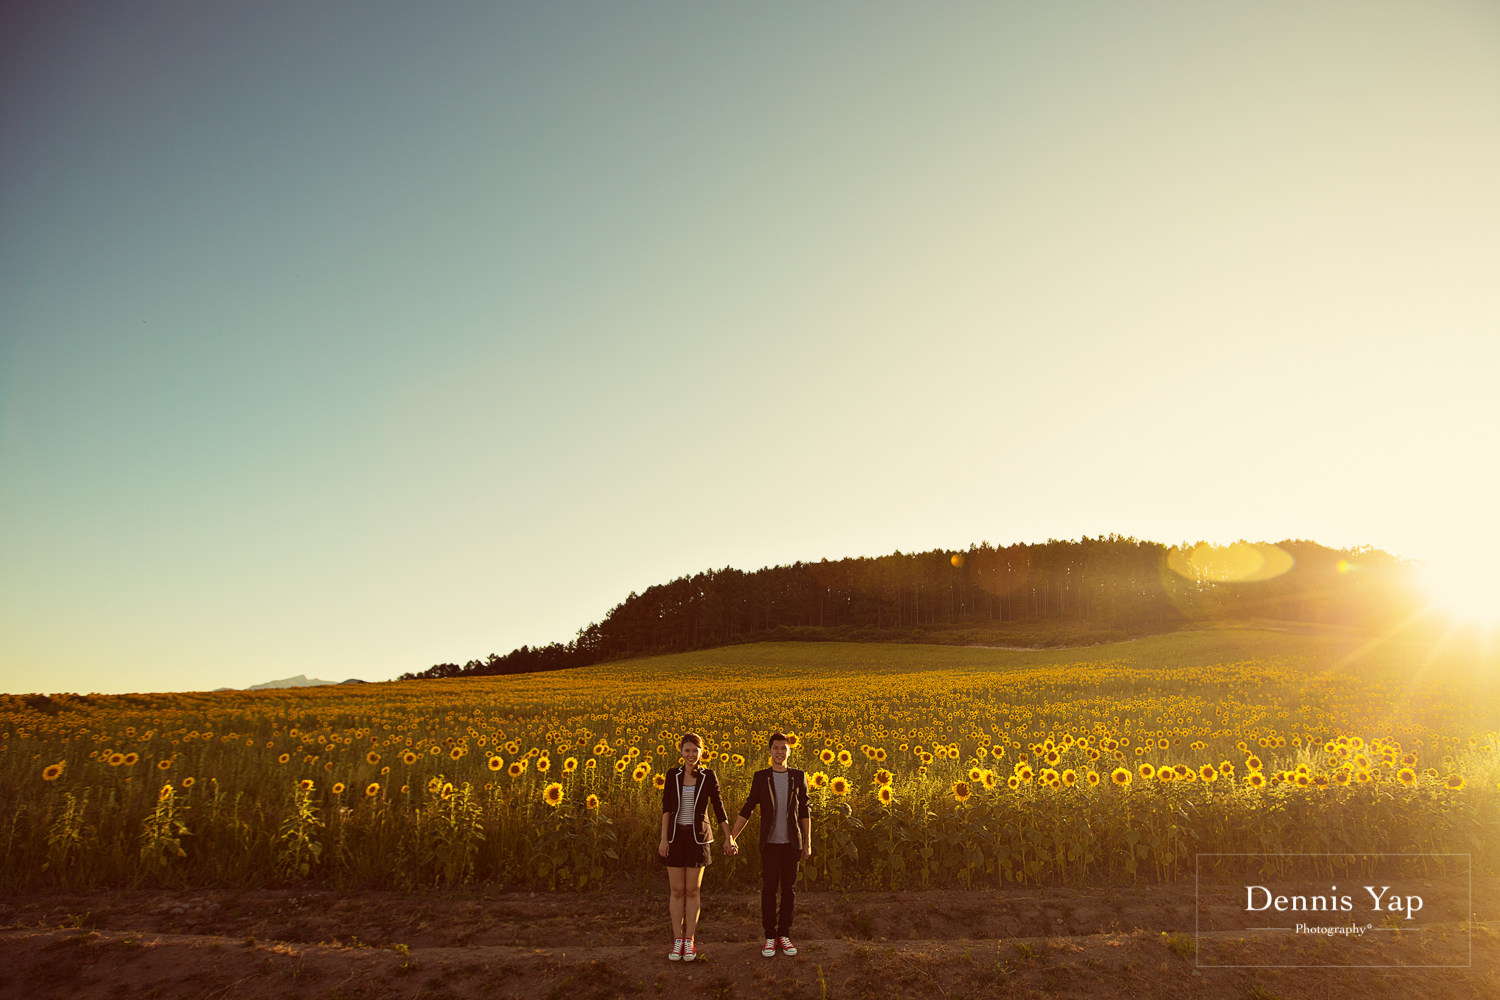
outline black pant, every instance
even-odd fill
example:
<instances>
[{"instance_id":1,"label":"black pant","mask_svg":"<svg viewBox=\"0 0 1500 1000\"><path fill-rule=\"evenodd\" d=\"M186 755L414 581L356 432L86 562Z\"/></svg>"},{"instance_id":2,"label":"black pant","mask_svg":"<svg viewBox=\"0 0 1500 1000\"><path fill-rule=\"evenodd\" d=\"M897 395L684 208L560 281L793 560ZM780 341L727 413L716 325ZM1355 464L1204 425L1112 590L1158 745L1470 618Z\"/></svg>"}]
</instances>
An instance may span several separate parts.
<instances>
[{"instance_id":1,"label":"black pant","mask_svg":"<svg viewBox=\"0 0 1500 1000\"><path fill-rule=\"evenodd\" d=\"M789 936L794 914L795 886L801 855L801 848L795 844L768 844L761 847L763 884L762 891L762 915L765 937L770 938ZM779 914L776 900L778 885L781 891Z\"/></svg>"}]
</instances>

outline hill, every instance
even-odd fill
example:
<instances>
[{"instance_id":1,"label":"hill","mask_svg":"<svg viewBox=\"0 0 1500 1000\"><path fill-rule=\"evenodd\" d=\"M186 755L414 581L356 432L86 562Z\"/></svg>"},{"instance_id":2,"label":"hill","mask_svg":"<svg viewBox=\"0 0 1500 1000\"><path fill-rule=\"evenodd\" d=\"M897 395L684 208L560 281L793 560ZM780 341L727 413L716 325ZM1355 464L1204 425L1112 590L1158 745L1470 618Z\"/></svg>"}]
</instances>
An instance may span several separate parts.
<instances>
[{"instance_id":1,"label":"hill","mask_svg":"<svg viewBox=\"0 0 1500 1000\"><path fill-rule=\"evenodd\" d=\"M1173 546L1114 536L997 547L982 543L965 549L796 563L748 572L732 568L709 570L630 594L600 621L581 628L574 640L456 663L441 663L401 679L497 675L550 670L634 657L764 641L824 641L910 643L1035 648L1089 645L1216 624L1314 626L1362 632L1379 630L1412 614L1422 605L1412 565L1374 548L1332 549L1310 541Z\"/></svg>"}]
</instances>

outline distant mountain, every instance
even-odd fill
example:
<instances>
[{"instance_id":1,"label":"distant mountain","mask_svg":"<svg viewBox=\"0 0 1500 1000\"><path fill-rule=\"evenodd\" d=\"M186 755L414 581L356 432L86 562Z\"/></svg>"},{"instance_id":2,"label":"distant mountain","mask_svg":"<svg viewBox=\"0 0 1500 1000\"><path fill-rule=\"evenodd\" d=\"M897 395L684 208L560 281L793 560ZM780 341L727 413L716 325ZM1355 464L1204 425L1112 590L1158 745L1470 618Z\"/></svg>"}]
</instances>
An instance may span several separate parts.
<instances>
[{"instance_id":1,"label":"distant mountain","mask_svg":"<svg viewBox=\"0 0 1500 1000\"><path fill-rule=\"evenodd\" d=\"M245 690L262 690L282 688L332 685L339 682L310 678L301 674L291 677L250 686Z\"/></svg>"}]
</instances>

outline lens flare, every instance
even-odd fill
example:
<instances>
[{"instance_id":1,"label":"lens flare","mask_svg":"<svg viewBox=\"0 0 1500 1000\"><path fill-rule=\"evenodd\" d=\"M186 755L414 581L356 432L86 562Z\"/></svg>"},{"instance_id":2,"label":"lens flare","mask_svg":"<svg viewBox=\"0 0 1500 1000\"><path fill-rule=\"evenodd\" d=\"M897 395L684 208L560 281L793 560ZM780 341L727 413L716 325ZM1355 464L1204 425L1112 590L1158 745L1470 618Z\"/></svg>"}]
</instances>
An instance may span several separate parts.
<instances>
[{"instance_id":1,"label":"lens flare","mask_svg":"<svg viewBox=\"0 0 1500 1000\"><path fill-rule=\"evenodd\" d=\"M1168 553L1168 565L1172 571L1189 580L1205 582L1236 582L1243 583L1264 581L1283 575L1295 565L1295 558L1277 545L1239 541L1222 547L1201 541L1190 550L1175 547Z\"/></svg>"}]
</instances>

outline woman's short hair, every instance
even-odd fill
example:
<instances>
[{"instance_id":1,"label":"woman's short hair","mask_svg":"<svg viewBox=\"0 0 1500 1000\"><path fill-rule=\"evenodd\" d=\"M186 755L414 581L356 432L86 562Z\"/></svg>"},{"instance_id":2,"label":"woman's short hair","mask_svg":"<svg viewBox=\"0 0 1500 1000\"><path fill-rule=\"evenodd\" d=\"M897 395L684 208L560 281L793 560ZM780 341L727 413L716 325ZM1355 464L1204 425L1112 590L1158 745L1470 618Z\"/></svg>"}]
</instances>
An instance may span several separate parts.
<instances>
[{"instance_id":1,"label":"woman's short hair","mask_svg":"<svg viewBox=\"0 0 1500 1000\"><path fill-rule=\"evenodd\" d=\"M790 746L790 741L787 736L779 732L775 732L769 737L767 745L769 750L777 740L785 742Z\"/></svg>"},{"instance_id":2,"label":"woman's short hair","mask_svg":"<svg viewBox=\"0 0 1500 1000\"><path fill-rule=\"evenodd\" d=\"M679 751L685 743L691 742L701 750L703 746L703 742L702 737L695 733L690 732L683 735L678 742Z\"/></svg>"}]
</instances>

